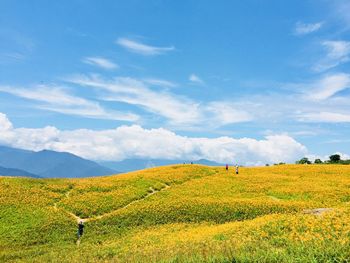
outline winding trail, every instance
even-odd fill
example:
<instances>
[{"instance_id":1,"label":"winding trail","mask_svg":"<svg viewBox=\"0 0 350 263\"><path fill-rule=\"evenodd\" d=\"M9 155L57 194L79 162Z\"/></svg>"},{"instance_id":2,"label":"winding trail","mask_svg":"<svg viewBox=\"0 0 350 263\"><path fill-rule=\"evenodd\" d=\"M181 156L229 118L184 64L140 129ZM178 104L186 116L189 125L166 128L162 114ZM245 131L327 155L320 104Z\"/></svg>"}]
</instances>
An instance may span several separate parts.
<instances>
[{"instance_id":1,"label":"winding trail","mask_svg":"<svg viewBox=\"0 0 350 263\"><path fill-rule=\"evenodd\" d=\"M78 223L82 221L82 222L86 222L98 220L115 213L118 211L125 209L134 204L144 200L157 193L165 190L171 187L167 184L164 184L164 187L159 190L157 190L152 187L149 188L150 192L146 195L141 198L134 200L122 207L116 209L104 214L97 216L85 218L82 218L73 213L66 210L67 209L62 208L57 205L62 199L59 201L54 203L54 209L57 210L61 210L75 219ZM73 189L72 189L65 193L65 198L69 198L69 196Z\"/></svg>"},{"instance_id":2,"label":"winding trail","mask_svg":"<svg viewBox=\"0 0 350 263\"><path fill-rule=\"evenodd\" d=\"M334 210L334 208L316 208L314 209L307 209L303 210L303 214L308 214L318 216L322 216L324 213L329 212Z\"/></svg>"},{"instance_id":3,"label":"winding trail","mask_svg":"<svg viewBox=\"0 0 350 263\"><path fill-rule=\"evenodd\" d=\"M89 218L81 218L75 214L66 210L66 209L59 207L58 206L58 202L65 198L69 198L70 193L73 191L73 188L66 192L64 198L63 198L57 202L55 202L53 207L56 211L60 210L69 215L77 221L77 223L82 222L87 222L92 221L99 220L116 212L127 208L132 205L136 203L144 200L157 193L165 190L171 187L167 184L164 184L164 187L159 190L157 190L152 187L149 188L149 190L148 194L141 198L132 201L124 206L117 209L101 215ZM77 237L79 238L76 240L76 244L79 248L81 241L81 237Z\"/></svg>"},{"instance_id":4,"label":"winding trail","mask_svg":"<svg viewBox=\"0 0 350 263\"><path fill-rule=\"evenodd\" d=\"M78 223L82 221L82 222L86 222L98 220L113 214L121 210L125 209L134 204L144 200L155 194L159 192L164 191L171 187L172 186L166 183L163 183L164 187L159 190L157 190L152 187L149 188L150 192L141 198L132 201L124 206L111 211L101 215L86 218L82 218L71 212L61 207L58 207L58 204L63 198L56 202L54 204L54 209L56 210L60 210L64 212L76 220ZM199 178L210 177L218 174L220 172L216 169L215 172L211 174L210 174ZM74 188L71 188L70 190L65 193L65 197L64 198L69 198L70 195ZM197 179L198 178L190 178L189 180L185 180L185 181L181 183L185 183L189 181Z\"/></svg>"},{"instance_id":5,"label":"winding trail","mask_svg":"<svg viewBox=\"0 0 350 263\"><path fill-rule=\"evenodd\" d=\"M149 188L150 191L144 196L138 199L136 199L132 201L124 206L111 211L98 216L90 217L86 218L82 218L71 212L63 208L58 206L58 203L64 199L69 198L70 195L74 188L72 188L64 194L64 197L59 200L60 201L55 202L53 206L56 211L60 210L76 220L77 223L82 222L87 222L99 220L103 218L111 215L118 212L119 211L125 209L134 204L142 201L146 199L159 192L164 191L170 188L172 186L166 183L163 183L164 187L158 190L157 190L152 187ZM81 240L80 236L76 241L76 245L80 247ZM218 174L218 170L214 172L216 173L205 176L203 177L212 176ZM187 180L184 182L187 182L194 179L189 179L191 180Z\"/></svg>"}]
</instances>

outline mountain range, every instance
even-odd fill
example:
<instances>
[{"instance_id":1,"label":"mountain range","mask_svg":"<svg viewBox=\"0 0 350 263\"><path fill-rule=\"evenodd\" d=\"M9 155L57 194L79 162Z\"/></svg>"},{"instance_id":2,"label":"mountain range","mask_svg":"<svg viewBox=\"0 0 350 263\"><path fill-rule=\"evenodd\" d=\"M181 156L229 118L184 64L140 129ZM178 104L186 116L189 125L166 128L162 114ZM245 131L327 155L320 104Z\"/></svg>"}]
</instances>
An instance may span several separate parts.
<instances>
[{"instance_id":1,"label":"mountain range","mask_svg":"<svg viewBox=\"0 0 350 263\"><path fill-rule=\"evenodd\" d=\"M1 167L0 165L0 176L21 176L27 177L40 178L39 176L32 174L23 170L13 168L9 168Z\"/></svg>"},{"instance_id":2,"label":"mountain range","mask_svg":"<svg viewBox=\"0 0 350 263\"><path fill-rule=\"evenodd\" d=\"M119 173L113 169L105 167L92 161L84 159L71 153L46 150L38 151L38 152L19 149L4 146L0 146L0 166L3 168L0 171L0 175L8 175L17 176L22 174L24 176L48 178L77 178L107 175Z\"/></svg>"}]
</instances>

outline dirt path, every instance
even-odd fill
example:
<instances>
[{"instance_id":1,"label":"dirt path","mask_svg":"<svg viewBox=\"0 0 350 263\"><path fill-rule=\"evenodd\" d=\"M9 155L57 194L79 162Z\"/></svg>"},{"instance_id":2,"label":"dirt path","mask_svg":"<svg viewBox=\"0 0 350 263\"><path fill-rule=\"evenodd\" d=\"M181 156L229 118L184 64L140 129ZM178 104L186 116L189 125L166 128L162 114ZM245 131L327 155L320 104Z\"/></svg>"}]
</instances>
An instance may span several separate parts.
<instances>
[{"instance_id":1,"label":"dirt path","mask_svg":"<svg viewBox=\"0 0 350 263\"><path fill-rule=\"evenodd\" d=\"M170 186L165 184L165 185L162 189L158 190L155 190L155 189L151 187L149 188L150 192L145 196L139 199L132 201L126 205L122 207L104 214L94 217L88 218L79 219L82 220L84 222L93 221L101 219L105 217L113 214L117 212L118 211L125 209L134 204L144 200L157 193L165 190L169 188L170 188Z\"/></svg>"},{"instance_id":2,"label":"dirt path","mask_svg":"<svg viewBox=\"0 0 350 263\"><path fill-rule=\"evenodd\" d=\"M82 222L86 222L98 220L115 213L118 211L125 209L134 204L144 200L157 193L165 190L169 188L170 188L170 186L166 184L165 184L163 188L159 190L156 190L152 187L149 188L150 192L148 194L141 198L132 201L126 205L104 214L97 216L86 218L81 218L73 213L68 211L63 208L60 208L57 206L58 202L54 203L54 209L57 210L61 210L63 211L75 219L78 223L82 221ZM65 198L69 198L69 196L73 189L72 189L65 193Z\"/></svg>"},{"instance_id":3,"label":"dirt path","mask_svg":"<svg viewBox=\"0 0 350 263\"><path fill-rule=\"evenodd\" d=\"M65 208L58 207L58 203L64 199L70 198L69 197L69 196L73 190L73 188L71 189L64 194L64 197L57 202L54 203L54 209L57 210L61 210L72 217L76 219L77 222L80 222L81 220L81 218L80 218L76 215L64 209Z\"/></svg>"},{"instance_id":4,"label":"dirt path","mask_svg":"<svg viewBox=\"0 0 350 263\"><path fill-rule=\"evenodd\" d=\"M118 211L125 209L134 204L144 200L157 193L165 190L169 188L170 188L170 186L165 184L165 185L162 189L158 190L153 189L155 188L150 187L151 192L150 192L145 196L144 197L133 201L122 207L107 213L94 217L86 219L82 219L86 221L91 221L101 219L112 214L113 214Z\"/></svg>"},{"instance_id":5,"label":"dirt path","mask_svg":"<svg viewBox=\"0 0 350 263\"><path fill-rule=\"evenodd\" d=\"M136 203L144 200L157 193L165 190L171 187L171 186L165 183L164 182L164 187L159 190L157 190L152 187L149 188L150 192L148 194L141 198L132 201L126 205L122 207L118 208L114 210L101 215L87 218L82 218L73 213L68 211L63 208L58 207L58 202L54 203L54 209L57 210L61 210L72 217L73 218L78 222L86 222L98 220L115 213L118 211L125 209L130 206ZM69 198L69 197L71 193L74 189L73 188L71 189L65 193L65 198ZM216 175L220 172L216 171L214 172L216 173L205 176L204 176L200 178L207 177ZM184 183L195 179L189 179L182 183Z\"/></svg>"},{"instance_id":6,"label":"dirt path","mask_svg":"<svg viewBox=\"0 0 350 263\"><path fill-rule=\"evenodd\" d=\"M272 195L268 195L268 197L275 201L280 201L282 200Z\"/></svg>"},{"instance_id":7,"label":"dirt path","mask_svg":"<svg viewBox=\"0 0 350 263\"><path fill-rule=\"evenodd\" d=\"M315 209L307 209L303 211L303 214L309 214L318 216L322 216L324 213L329 212L335 210L332 208L317 208Z\"/></svg>"},{"instance_id":8,"label":"dirt path","mask_svg":"<svg viewBox=\"0 0 350 263\"><path fill-rule=\"evenodd\" d=\"M97 216L86 218L81 218L75 214L71 212L70 212L65 209L61 207L58 207L58 204L62 199L69 198L69 197L71 193L74 189L73 188L66 192L63 198L58 201L54 203L54 209L63 211L65 213L75 219L77 223L82 222L86 222L98 220L111 215L121 210L125 209L134 204L142 201L146 199L159 192L164 191L171 187L171 186L165 183L163 188L159 190L157 190L152 187L149 188L150 191L144 196L141 198L134 200L122 207L116 209L107 213ZM76 239L76 245L79 246L81 242L81 238ZM217 170L214 174L209 175L207 176L212 176L218 174Z\"/></svg>"}]
</instances>

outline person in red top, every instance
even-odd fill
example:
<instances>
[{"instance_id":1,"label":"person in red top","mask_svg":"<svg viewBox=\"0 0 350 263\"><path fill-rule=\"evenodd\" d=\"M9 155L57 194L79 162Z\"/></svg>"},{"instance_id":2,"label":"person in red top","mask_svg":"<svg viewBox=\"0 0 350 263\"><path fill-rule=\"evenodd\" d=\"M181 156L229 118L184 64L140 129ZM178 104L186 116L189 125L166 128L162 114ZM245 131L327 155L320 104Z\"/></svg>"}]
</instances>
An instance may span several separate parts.
<instances>
[{"instance_id":1,"label":"person in red top","mask_svg":"<svg viewBox=\"0 0 350 263\"><path fill-rule=\"evenodd\" d=\"M226 164L226 171L228 171L228 164Z\"/></svg>"}]
</instances>

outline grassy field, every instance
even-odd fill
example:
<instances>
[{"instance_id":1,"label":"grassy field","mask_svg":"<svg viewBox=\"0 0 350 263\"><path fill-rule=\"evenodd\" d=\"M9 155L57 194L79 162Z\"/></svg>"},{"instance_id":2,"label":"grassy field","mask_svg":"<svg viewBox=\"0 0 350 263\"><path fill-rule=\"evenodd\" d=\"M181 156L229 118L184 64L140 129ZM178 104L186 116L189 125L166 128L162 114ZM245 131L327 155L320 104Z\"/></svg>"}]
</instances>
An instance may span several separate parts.
<instances>
[{"instance_id":1,"label":"grassy field","mask_svg":"<svg viewBox=\"0 0 350 263\"><path fill-rule=\"evenodd\" d=\"M350 262L350 166L334 165L287 165L253 168L241 168L239 176L220 167L210 167L195 165L176 165L156 168L114 176L83 179L35 179L0 177L0 262L216 262ZM80 245L75 244L78 219L84 220L86 227Z\"/></svg>"}]
</instances>

